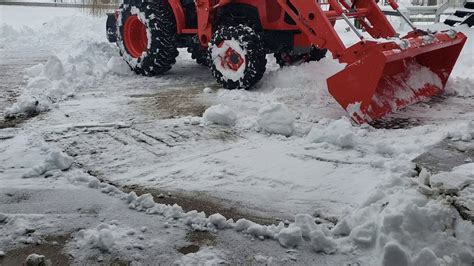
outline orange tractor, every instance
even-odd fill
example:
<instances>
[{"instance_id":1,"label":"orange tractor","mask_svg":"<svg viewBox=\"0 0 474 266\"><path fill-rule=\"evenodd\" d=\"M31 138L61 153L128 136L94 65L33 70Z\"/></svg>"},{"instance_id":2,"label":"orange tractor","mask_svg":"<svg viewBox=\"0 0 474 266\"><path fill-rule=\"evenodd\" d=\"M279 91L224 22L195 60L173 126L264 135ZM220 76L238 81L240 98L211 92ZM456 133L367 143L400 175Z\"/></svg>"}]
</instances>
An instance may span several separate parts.
<instances>
[{"instance_id":1,"label":"orange tractor","mask_svg":"<svg viewBox=\"0 0 474 266\"><path fill-rule=\"evenodd\" d=\"M432 32L419 30L399 11L400 16L414 29L402 38L395 31L374 0L329 0L322 2L311 0L125 0L115 14L108 14L107 33L109 41L116 42L124 59L134 72L148 76L160 75L169 70L176 61L178 49L186 47L199 64L208 66L216 79L225 89L249 89L261 79L265 71L267 54L273 53L281 66L288 65L298 62L320 60L329 50L334 58L345 64L345 69L327 79L329 92L357 123L369 122L408 105L421 101L443 91L450 74L466 40L465 35L451 30L443 32ZM337 20L344 20L361 41L347 48L333 27ZM398 13L398 7L394 0L389 0L390 4ZM357 22L360 27L355 27L353 21ZM363 31L373 38L367 38Z\"/></svg>"}]
</instances>

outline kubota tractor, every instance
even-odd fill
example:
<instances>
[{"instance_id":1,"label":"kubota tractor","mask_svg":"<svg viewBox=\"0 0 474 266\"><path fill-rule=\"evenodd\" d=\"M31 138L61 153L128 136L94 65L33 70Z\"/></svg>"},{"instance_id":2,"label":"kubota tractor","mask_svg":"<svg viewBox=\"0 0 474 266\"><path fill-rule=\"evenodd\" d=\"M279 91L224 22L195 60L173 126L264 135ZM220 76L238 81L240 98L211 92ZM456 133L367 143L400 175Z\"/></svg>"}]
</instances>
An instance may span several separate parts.
<instances>
[{"instance_id":1,"label":"kubota tractor","mask_svg":"<svg viewBox=\"0 0 474 266\"><path fill-rule=\"evenodd\" d=\"M388 113L442 92L466 39L465 35L452 30L444 32L430 32L417 29L403 14L399 13L414 30L400 38L374 0L313 0L126 0L114 14L108 14L107 33L109 41L116 42L124 59L135 73L150 76L158 75L170 70L178 54L178 48L187 47L192 56L199 64L208 66L216 79L225 89L248 89L261 79L267 63L266 54L273 53L281 66L290 65L296 62L318 60L325 56L327 49L338 62L347 64L345 69L329 78L327 82L329 91L354 120L359 123L369 122ZM337 20L344 20L361 40L347 48L333 27ZM368 41L351 20L356 21L373 39ZM394 0L390 0L391 7L398 11L398 7Z\"/></svg>"}]
</instances>

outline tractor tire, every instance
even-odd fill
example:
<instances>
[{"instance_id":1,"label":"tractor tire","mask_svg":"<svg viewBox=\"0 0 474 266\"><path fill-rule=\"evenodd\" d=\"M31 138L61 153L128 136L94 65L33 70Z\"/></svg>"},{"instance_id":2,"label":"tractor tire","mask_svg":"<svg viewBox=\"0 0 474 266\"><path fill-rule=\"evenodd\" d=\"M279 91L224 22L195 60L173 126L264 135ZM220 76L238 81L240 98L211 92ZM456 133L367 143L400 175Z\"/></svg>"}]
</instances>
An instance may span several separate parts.
<instances>
[{"instance_id":1,"label":"tractor tire","mask_svg":"<svg viewBox=\"0 0 474 266\"><path fill-rule=\"evenodd\" d=\"M176 63L176 58L178 54L176 39L176 25L173 13L168 7L157 3L148 3L140 1L131 1L131 4L121 4L117 24L118 28L117 35L117 43L120 53L125 61L135 73L147 76L153 76L165 73Z\"/></svg>"},{"instance_id":2,"label":"tractor tire","mask_svg":"<svg viewBox=\"0 0 474 266\"><path fill-rule=\"evenodd\" d=\"M282 67L297 65L307 62L316 61L318 61L325 57L326 53L327 53L327 49L320 49L313 47L312 47L310 51L310 53L306 54L298 55L294 55L290 52L291 53L275 53L274 56L276 58L276 62Z\"/></svg>"},{"instance_id":3,"label":"tractor tire","mask_svg":"<svg viewBox=\"0 0 474 266\"><path fill-rule=\"evenodd\" d=\"M210 63L209 62L208 50L207 49L202 47L198 44L197 44L190 46L187 50L191 55L192 59L193 59L200 65L204 66L209 67Z\"/></svg>"},{"instance_id":4,"label":"tractor tire","mask_svg":"<svg viewBox=\"0 0 474 266\"><path fill-rule=\"evenodd\" d=\"M218 83L222 85L225 89L249 89L261 79L266 69L266 55L263 43L262 37L251 28L243 25L220 27L214 34L209 45L210 67L212 74L216 79Z\"/></svg>"}]
</instances>

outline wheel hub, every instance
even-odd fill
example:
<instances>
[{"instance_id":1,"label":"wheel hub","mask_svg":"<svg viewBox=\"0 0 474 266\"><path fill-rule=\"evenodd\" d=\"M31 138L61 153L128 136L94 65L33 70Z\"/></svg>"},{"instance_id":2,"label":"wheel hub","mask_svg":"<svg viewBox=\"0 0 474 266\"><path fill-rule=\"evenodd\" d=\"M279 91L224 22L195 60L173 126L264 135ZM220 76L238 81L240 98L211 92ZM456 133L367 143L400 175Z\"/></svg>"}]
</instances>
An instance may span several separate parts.
<instances>
[{"instance_id":1,"label":"wheel hub","mask_svg":"<svg viewBox=\"0 0 474 266\"><path fill-rule=\"evenodd\" d=\"M143 52L147 50L148 42L146 27L143 22L139 20L138 16L134 15L129 17L128 17L125 23L124 28L124 36L123 40L124 40L125 47L129 53L132 57L137 58L141 56Z\"/></svg>"},{"instance_id":2,"label":"wheel hub","mask_svg":"<svg viewBox=\"0 0 474 266\"><path fill-rule=\"evenodd\" d=\"M225 53L219 57L221 57L221 66L226 69L228 69L234 71L238 71L245 62L245 60L243 56L237 51L232 48L233 47L228 47ZM224 41L217 46L220 48L224 45Z\"/></svg>"}]
</instances>

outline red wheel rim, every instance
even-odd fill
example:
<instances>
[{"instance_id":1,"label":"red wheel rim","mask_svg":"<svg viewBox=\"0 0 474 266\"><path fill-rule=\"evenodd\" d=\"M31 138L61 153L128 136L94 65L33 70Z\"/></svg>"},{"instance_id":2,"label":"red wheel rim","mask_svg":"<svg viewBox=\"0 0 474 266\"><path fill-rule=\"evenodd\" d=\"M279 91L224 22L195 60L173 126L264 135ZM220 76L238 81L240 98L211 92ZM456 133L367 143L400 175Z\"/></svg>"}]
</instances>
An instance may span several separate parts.
<instances>
[{"instance_id":1,"label":"red wheel rim","mask_svg":"<svg viewBox=\"0 0 474 266\"><path fill-rule=\"evenodd\" d=\"M143 52L147 49L148 41L146 28L144 24L140 21L136 15L128 17L125 23L124 28L124 43L127 50L132 57L137 58L141 56Z\"/></svg>"},{"instance_id":2,"label":"red wheel rim","mask_svg":"<svg viewBox=\"0 0 474 266\"><path fill-rule=\"evenodd\" d=\"M229 69L234 71L238 71L241 66L245 63L245 60L240 53L239 53L235 50L233 48L229 47L221 59L221 66L224 68ZM223 40L222 42L218 44L219 49L223 46L224 42Z\"/></svg>"}]
</instances>

